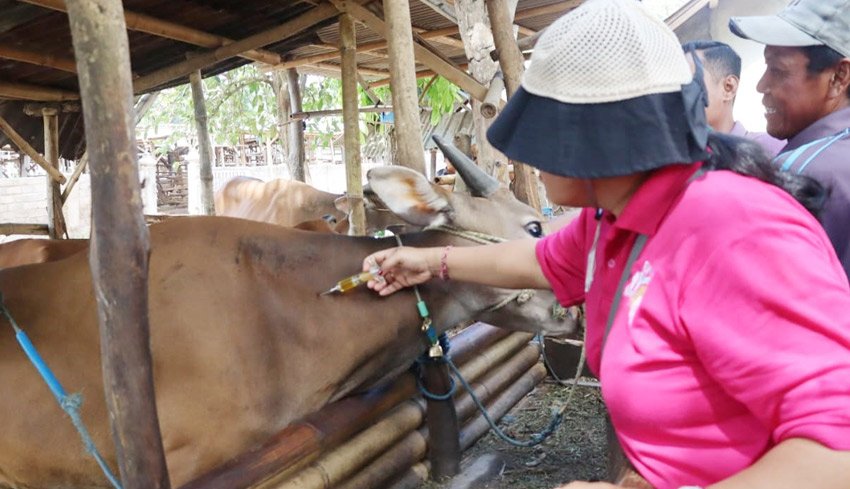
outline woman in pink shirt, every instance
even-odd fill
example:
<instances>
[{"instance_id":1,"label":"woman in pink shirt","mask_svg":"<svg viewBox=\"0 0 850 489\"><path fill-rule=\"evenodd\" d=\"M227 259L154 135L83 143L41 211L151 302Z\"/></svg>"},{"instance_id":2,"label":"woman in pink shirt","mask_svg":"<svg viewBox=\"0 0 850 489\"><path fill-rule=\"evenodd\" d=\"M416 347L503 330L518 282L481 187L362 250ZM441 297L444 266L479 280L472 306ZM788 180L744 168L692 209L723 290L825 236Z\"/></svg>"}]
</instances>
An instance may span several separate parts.
<instances>
[{"instance_id":1,"label":"woman in pink shirt","mask_svg":"<svg viewBox=\"0 0 850 489\"><path fill-rule=\"evenodd\" d=\"M495 245L439 249L395 248L368 257L380 265L387 284L370 283L382 296L438 276L508 288L552 288L562 305L587 304L586 344L589 366L601 379L604 398L623 450L637 471L656 489L699 487L715 489L847 489L850 482L850 285L816 216L826 197L824 189L811 179L776 171L753 143L726 135L708 134L699 67L693 78L673 32L634 0L590 0L551 25L538 42L523 84L488 133L490 141L508 156L539 168L550 199L556 204L586 208L570 225L539 241L524 240ZM612 484L573 482L564 488L611 488Z\"/></svg>"}]
</instances>

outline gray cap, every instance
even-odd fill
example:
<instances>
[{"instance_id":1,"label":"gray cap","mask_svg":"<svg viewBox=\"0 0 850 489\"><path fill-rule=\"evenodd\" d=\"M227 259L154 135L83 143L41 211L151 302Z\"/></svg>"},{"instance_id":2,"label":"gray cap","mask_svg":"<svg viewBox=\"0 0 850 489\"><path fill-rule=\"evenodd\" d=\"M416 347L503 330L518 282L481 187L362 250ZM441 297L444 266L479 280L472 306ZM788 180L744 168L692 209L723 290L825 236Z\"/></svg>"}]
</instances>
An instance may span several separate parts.
<instances>
[{"instance_id":1,"label":"gray cap","mask_svg":"<svg viewBox=\"0 0 850 489\"><path fill-rule=\"evenodd\" d=\"M740 37L753 40L767 45L780 46L807 46L826 45L846 57L850 57L850 0L793 0L789 6L775 16L732 17L729 24L732 32Z\"/></svg>"}]
</instances>

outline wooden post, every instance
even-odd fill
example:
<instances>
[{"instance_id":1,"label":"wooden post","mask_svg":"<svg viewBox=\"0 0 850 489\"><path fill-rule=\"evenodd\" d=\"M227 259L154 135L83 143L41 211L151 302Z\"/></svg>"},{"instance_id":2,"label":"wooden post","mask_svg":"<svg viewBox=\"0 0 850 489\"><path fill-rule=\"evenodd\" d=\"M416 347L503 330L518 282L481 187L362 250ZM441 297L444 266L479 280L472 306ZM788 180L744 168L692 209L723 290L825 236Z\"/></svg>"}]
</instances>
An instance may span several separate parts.
<instances>
[{"instance_id":1,"label":"wooden post","mask_svg":"<svg viewBox=\"0 0 850 489\"><path fill-rule=\"evenodd\" d=\"M360 135L358 103L356 53L356 37L354 21L349 14L343 13L339 18L340 37L341 41L342 87L344 130L344 150L346 170L347 193L349 208L350 234L361 236L365 234L365 212L363 198L361 159L359 139Z\"/></svg>"},{"instance_id":2,"label":"wooden post","mask_svg":"<svg viewBox=\"0 0 850 489\"><path fill-rule=\"evenodd\" d=\"M148 319L148 281L149 235L143 218L135 140L132 86L127 32L121 0L67 0L68 16L76 56L91 174L93 231L90 259L94 291L97 300L105 394L122 483L125 489L169 489L169 480L160 433L153 386Z\"/></svg>"},{"instance_id":3,"label":"wooden post","mask_svg":"<svg viewBox=\"0 0 850 489\"><path fill-rule=\"evenodd\" d=\"M410 7L408 0L384 0L386 26L386 34L388 45L391 85L394 113L395 135L398 146L398 160L400 164L425 175L424 150L421 138L420 120L418 103Z\"/></svg>"},{"instance_id":4,"label":"wooden post","mask_svg":"<svg viewBox=\"0 0 850 489\"><path fill-rule=\"evenodd\" d=\"M277 133L280 146L284 161L286 164L289 150L288 124L293 123L290 119L291 112L288 97L286 91L287 82L285 73L279 72L273 72L271 76L272 87L275 95L276 107Z\"/></svg>"},{"instance_id":5,"label":"wooden post","mask_svg":"<svg viewBox=\"0 0 850 489\"><path fill-rule=\"evenodd\" d=\"M454 402L452 398L440 401L428 398L427 403L427 414L426 421L430 436L429 459L432 465L432 476L437 480L458 474L460 470L460 460L461 452L459 440L459 426ZM423 386L431 393L437 395L446 395L450 390L452 381L449 375L449 370L446 362L426 361L423 367Z\"/></svg>"},{"instance_id":6,"label":"wooden post","mask_svg":"<svg viewBox=\"0 0 850 489\"><path fill-rule=\"evenodd\" d=\"M437 150L433 148L430 152L430 167L429 178L433 180L436 176Z\"/></svg>"},{"instance_id":7,"label":"wooden post","mask_svg":"<svg viewBox=\"0 0 850 489\"><path fill-rule=\"evenodd\" d=\"M524 68L524 59L513 33L512 15L505 0L486 0L495 45L499 55L499 62L504 76L508 99L519 89ZM515 177L514 192L518 199L532 207L540 210L540 201L538 189L537 178L532 168L520 162L514 161L514 168Z\"/></svg>"},{"instance_id":8,"label":"wooden post","mask_svg":"<svg viewBox=\"0 0 850 489\"><path fill-rule=\"evenodd\" d=\"M47 207L49 235L51 239L62 239L67 232L62 209L62 202L60 184L48 175L47 180ZM58 111L54 108L42 108L44 135L44 157L51 166L58 171L59 167L59 144Z\"/></svg>"},{"instance_id":9,"label":"wooden post","mask_svg":"<svg viewBox=\"0 0 850 489\"><path fill-rule=\"evenodd\" d=\"M199 146L201 191L201 215L215 215L213 188L212 161L212 151L208 127L208 122L203 89L201 72L198 70L189 75L194 109L194 114Z\"/></svg>"},{"instance_id":10,"label":"wooden post","mask_svg":"<svg viewBox=\"0 0 850 489\"><path fill-rule=\"evenodd\" d=\"M289 157L289 167L291 178L305 183L305 166L304 133L302 121L295 121L289 125L289 144L290 148ZM299 80L299 74L295 68L290 68L286 70L289 99L289 104L291 113L302 112L302 101Z\"/></svg>"}]
</instances>

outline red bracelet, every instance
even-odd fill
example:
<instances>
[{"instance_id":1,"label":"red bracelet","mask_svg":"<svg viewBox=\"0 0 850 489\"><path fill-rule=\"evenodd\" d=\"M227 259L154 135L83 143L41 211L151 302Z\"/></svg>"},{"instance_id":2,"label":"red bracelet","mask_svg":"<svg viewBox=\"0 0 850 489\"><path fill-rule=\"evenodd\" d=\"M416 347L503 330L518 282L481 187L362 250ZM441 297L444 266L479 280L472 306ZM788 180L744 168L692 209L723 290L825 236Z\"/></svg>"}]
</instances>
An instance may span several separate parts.
<instances>
[{"instance_id":1,"label":"red bracelet","mask_svg":"<svg viewBox=\"0 0 850 489\"><path fill-rule=\"evenodd\" d=\"M449 274L447 262L448 253L453 246L451 245L446 246L442 255L441 262L441 267L440 271L439 278L444 281L448 281L450 279Z\"/></svg>"}]
</instances>

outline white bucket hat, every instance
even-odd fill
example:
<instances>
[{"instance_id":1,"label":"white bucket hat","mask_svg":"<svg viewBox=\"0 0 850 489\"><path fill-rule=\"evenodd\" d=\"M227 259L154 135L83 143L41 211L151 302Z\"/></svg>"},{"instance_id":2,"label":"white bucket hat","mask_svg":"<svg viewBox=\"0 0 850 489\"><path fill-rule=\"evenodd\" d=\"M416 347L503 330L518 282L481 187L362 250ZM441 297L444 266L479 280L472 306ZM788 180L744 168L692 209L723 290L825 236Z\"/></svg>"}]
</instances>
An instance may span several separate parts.
<instances>
[{"instance_id":1,"label":"white bucket hat","mask_svg":"<svg viewBox=\"0 0 850 489\"><path fill-rule=\"evenodd\" d=\"M772 16L732 17L729 24L731 31L740 37L768 45L798 47L826 45L846 57L850 57L850 0L795 0L779 14Z\"/></svg>"},{"instance_id":2,"label":"white bucket hat","mask_svg":"<svg viewBox=\"0 0 850 489\"><path fill-rule=\"evenodd\" d=\"M520 88L488 131L488 138L494 146L509 157L551 173L574 178L602 178L637 173L676 163L689 163L705 159L708 130L704 112L706 100L701 78L692 75L679 41L672 30L637 0L589 0L553 23L539 39Z\"/></svg>"}]
</instances>

